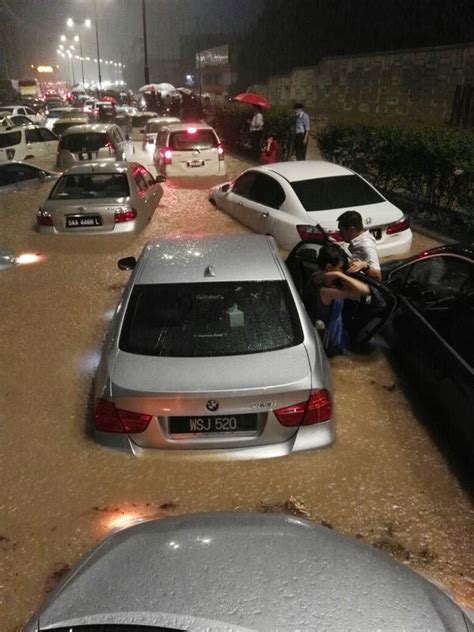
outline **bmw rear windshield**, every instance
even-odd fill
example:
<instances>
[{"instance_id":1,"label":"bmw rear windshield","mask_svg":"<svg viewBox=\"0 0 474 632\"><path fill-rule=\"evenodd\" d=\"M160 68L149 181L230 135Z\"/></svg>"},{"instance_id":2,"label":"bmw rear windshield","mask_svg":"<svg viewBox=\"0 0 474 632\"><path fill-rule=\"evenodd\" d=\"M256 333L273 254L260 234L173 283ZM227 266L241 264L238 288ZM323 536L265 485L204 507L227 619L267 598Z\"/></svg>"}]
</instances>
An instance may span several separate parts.
<instances>
[{"instance_id":1,"label":"bmw rear windshield","mask_svg":"<svg viewBox=\"0 0 474 632\"><path fill-rule=\"evenodd\" d=\"M138 285L134 288L127 308L119 344L120 350L134 354L162 357L210 357L239 355L273 351L295 346L303 342L303 334L294 302L290 290L284 281L260 282L230 282Z\"/></svg>"},{"instance_id":2,"label":"bmw rear windshield","mask_svg":"<svg viewBox=\"0 0 474 632\"><path fill-rule=\"evenodd\" d=\"M215 133L211 130L198 130L190 128L191 131L188 130L170 133L169 144L169 148L176 151L192 151L197 149L201 150L215 148L218 146L218 141Z\"/></svg>"},{"instance_id":3,"label":"bmw rear windshield","mask_svg":"<svg viewBox=\"0 0 474 632\"><path fill-rule=\"evenodd\" d=\"M337 176L290 182L291 185L303 206L307 212L329 210L339 208L354 207L379 203L385 201L382 196L357 175L351 175Z\"/></svg>"}]
</instances>

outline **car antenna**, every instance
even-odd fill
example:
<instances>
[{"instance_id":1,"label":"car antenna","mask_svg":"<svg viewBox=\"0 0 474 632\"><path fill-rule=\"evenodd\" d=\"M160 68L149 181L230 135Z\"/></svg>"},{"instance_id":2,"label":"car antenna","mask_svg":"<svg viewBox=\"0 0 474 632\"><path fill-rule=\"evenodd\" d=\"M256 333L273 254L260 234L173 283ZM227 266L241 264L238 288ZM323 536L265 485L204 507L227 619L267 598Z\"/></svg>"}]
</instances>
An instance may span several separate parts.
<instances>
[{"instance_id":1,"label":"car antenna","mask_svg":"<svg viewBox=\"0 0 474 632\"><path fill-rule=\"evenodd\" d=\"M204 277L215 277L216 275L214 268L210 265L208 265L205 270L204 273Z\"/></svg>"}]
</instances>

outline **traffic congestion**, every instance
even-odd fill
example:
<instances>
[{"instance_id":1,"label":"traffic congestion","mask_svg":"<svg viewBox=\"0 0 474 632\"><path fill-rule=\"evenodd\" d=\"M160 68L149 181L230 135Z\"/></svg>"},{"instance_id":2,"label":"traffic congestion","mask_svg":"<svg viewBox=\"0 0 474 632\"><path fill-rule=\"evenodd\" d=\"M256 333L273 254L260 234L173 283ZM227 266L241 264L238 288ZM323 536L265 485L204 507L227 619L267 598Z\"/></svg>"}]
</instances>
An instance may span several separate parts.
<instances>
[{"instance_id":1,"label":"traffic congestion","mask_svg":"<svg viewBox=\"0 0 474 632\"><path fill-rule=\"evenodd\" d=\"M3 565L0 583L1 630L242 630L471 630L474 607L473 567L472 456L474 445L474 242L451 239L411 221L410 210L360 172L325 157L301 104L295 102L287 138L259 127L273 104L251 90L230 100L243 112L239 147L233 143L214 95L162 82L133 89L75 86L0 104L0 282L2 294L2 407L0 543Z\"/></svg>"}]
</instances>

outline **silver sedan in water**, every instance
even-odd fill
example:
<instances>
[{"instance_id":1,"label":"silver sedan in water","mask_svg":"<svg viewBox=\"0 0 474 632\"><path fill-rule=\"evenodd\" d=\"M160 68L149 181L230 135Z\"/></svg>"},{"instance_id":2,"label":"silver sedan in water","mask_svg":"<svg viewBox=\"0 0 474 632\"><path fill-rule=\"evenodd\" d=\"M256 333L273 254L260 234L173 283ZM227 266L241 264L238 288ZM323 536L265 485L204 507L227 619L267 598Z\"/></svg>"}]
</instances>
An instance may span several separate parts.
<instances>
[{"instance_id":1,"label":"silver sedan in water","mask_svg":"<svg viewBox=\"0 0 474 632\"><path fill-rule=\"evenodd\" d=\"M146 168L137 163L117 162L104 160L99 162L86 162L72 167L62 175L37 213L36 224L39 232L50 234L130 233L142 230L150 220L163 194L163 190L159 183L165 181L163 176L153 177Z\"/></svg>"},{"instance_id":2,"label":"silver sedan in water","mask_svg":"<svg viewBox=\"0 0 474 632\"><path fill-rule=\"evenodd\" d=\"M25 632L52 631L84 632L96 630L133 631L184 630L205 632L376 632L472 632L474 628L468 617L447 594L425 579L381 552L358 541L292 516L236 513L232 514L210 514L182 516L145 522L115 533L102 542L73 569L25 628Z\"/></svg>"},{"instance_id":3,"label":"silver sedan in water","mask_svg":"<svg viewBox=\"0 0 474 632\"><path fill-rule=\"evenodd\" d=\"M237 458L276 457L295 451L327 446L333 441L335 433L332 409L331 382L327 359L273 238L264 236L231 236L227 235L165 240L149 242L137 263L133 257L121 260L118 267L134 270L107 335L96 379L95 396L95 435L98 442L140 455L152 449L217 454Z\"/></svg>"}]
</instances>

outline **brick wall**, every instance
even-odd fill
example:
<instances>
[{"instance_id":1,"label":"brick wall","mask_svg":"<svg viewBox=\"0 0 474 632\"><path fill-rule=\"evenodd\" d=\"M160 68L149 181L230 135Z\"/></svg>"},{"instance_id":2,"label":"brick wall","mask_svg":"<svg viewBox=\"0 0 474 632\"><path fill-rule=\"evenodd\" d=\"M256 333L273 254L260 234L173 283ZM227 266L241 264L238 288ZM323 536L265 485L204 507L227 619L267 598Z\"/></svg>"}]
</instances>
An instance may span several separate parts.
<instances>
[{"instance_id":1,"label":"brick wall","mask_svg":"<svg viewBox=\"0 0 474 632\"><path fill-rule=\"evenodd\" d=\"M456 86L462 84L474 84L474 44L393 51L360 55L324 58L317 66L296 68L288 75L273 77L266 83L251 88L264 95L274 104L291 106L301 99L310 113L333 117L338 114L354 119L366 114L384 119L409 117L415 120L441 122L449 120Z\"/></svg>"}]
</instances>

